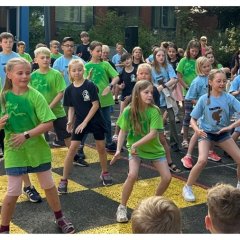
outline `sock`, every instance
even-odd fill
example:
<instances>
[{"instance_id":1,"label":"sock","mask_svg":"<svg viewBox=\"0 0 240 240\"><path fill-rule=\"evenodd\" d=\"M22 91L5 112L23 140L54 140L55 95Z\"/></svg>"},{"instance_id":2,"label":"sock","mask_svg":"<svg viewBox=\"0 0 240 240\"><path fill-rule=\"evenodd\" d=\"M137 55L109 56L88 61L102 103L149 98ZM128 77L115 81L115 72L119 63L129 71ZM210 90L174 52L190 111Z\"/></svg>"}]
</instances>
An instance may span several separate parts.
<instances>
[{"instance_id":1,"label":"sock","mask_svg":"<svg viewBox=\"0 0 240 240\"><path fill-rule=\"evenodd\" d=\"M108 171L104 172L102 172L103 175L108 174Z\"/></svg>"},{"instance_id":2,"label":"sock","mask_svg":"<svg viewBox=\"0 0 240 240\"><path fill-rule=\"evenodd\" d=\"M5 232L9 232L10 230L10 229L9 225L5 226L1 225L0 228L0 233Z\"/></svg>"},{"instance_id":3,"label":"sock","mask_svg":"<svg viewBox=\"0 0 240 240\"><path fill-rule=\"evenodd\" d=\"M58 219L63 217L62 211L60 210L61 211L54 212L55 218Z\"/></svg>"},{"instance_id":4,"label":"sock","mask_svg":"<svg viewBox=\"0 0 240 240\"><path fill-rule=\"evenodd\" d=\"M209 150L209 154L213 153L213 150Z\"/></svg>"},{"instance_id":5,"label":"sock","mask_svg":"<svg viewBox=\"0 0 240 240\"><path fill-rule=\"evenodd\" d=\"M186 156L191 157L191 154L188 154L187 152Z\"/></svg>"}]
</instances>

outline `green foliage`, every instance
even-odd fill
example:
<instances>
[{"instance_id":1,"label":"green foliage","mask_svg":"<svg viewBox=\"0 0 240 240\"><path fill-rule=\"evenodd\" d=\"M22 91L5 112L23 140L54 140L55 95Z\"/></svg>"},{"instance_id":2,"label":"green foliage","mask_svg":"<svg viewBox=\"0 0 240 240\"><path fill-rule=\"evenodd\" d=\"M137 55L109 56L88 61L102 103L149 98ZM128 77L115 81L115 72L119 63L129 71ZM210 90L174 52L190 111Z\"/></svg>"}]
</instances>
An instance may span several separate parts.
<instances>
[{"instance_id":1,"label":"green foliage","mask_svg":"<svg viewBox=\"0 0 240 240\"><path fill-rule=\"evenodd\" d=\"M33 53L35 49L35 46L39 43L44 43L44 32L43 19L44 11L43 7L30 7L29 10L29 52L33 57Z\"/></svg>"},{"instance_id":2,"label":"green foliage","mask_svg":"<svg viewBox=\"0 0 240 240\"><path fill-rule=\"evenodd\" d=\"M115 11L108 11L105 17L96 18L96 25L92 27L89 31L90 38L93 40L97 40L101 42L110 46L114 46L118 42L124 43L125 39L125 27L132 25L138 26L138 45L143 49L144 57L151 53L151 46L156 43L160 43L156 35L155 37L152 32L141 22L134 18L126 18L123 16L118 16Z\"/></svg>"}]
</instances>

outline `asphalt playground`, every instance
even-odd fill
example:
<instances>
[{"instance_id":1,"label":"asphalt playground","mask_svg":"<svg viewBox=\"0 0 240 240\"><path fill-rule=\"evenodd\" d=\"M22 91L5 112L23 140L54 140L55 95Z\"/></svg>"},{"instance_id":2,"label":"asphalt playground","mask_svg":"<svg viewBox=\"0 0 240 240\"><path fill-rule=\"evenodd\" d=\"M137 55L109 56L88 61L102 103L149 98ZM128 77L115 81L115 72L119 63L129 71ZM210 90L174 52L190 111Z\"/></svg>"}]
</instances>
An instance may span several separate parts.
<instances>
[{"instance_id":1,"label":"asphalt playground","mask_svg":"<svg viewBox=\"0 0 240 240\"><path fill-rule=\"evenodd\" d=\"M120 202L122 186L127 176L128 166L127 153L125 149L122 153L122 158L113 165L108 167L113 178L114 184L109 187L103 187L99 178L101 170L97 154L92 136L89 136L84 150L86 155L86 160L91 166L85 167L74 166L69 180L69 193L65 195L60 196L62 207L65 214L73 223L76 229L76 234L122 234L131 233L131 222L120 224L116 222L115 212ZM228 183L236 187L236 165L233 160L225 155L221 149L216 148L216 152L223 158L220 162L215 162L209 161L193 188L196 195L196 202L192 203L185 202L182 197L182 189L190 172L182 166L180 159L184 156L186 151L172 152L172 157L173 161L182 171L177 174L172 174L172 181L168 189L164 195L174 201L181 210L182 218L182 232L186 234L192 233L197 234L206 234L209 232L205 229L204 218L207 213L206 198L207 189L219 182ZM32 182L43 198L43 202L39 203L30 203L24 194L19 197L14 216L11 222L11 233L18 234L36 234L60 233L54 222L54 217L48 206L44 193L40 188L35 175L30 175ZM135 185L134 190L128 203L128 213L130 218L133 210L136 206L143 198L154 195L156 187L160 180L158 173L148 162L142 162L138 181ZM63 161L67 151L66 147L52 148L53 162L52 167L53 175L56 185L59 183L63 169ZM6 191L7 181L3 165L3 160L0 163L0 207ZM113 122L116 122L118 114L119 105L115 105L112 117ZM197 146L194 151L194 160L197 161L198 151ZM180 133L181 124L178 123L179 136L182 141ZM108 160L111 160L112 155L108 153Z\"/></svg>"}]
</instances>

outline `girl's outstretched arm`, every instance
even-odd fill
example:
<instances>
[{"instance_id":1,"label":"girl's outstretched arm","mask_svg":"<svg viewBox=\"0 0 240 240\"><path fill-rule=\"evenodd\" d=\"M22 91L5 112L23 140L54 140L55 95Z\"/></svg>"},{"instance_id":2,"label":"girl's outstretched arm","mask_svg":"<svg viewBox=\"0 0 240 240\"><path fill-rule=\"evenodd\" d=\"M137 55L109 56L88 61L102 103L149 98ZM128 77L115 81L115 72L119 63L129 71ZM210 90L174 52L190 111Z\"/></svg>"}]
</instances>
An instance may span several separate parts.
<instances>
[{"instance_id":1,"label":"girl's outstretched arm","mask_svg":"<svg viewBox=\"0 0 240 240\"><path fill-rule=\"evenodd\" d=\"M120 160L120 155L122 147L126 137L127 132L121 129L119 133L118 138L117 149L115 154L110 162L110 165L114 164L119 158Z\"/></svg>"},{"instance_id":2,"label":"girl's outstretched arm","mask_svg":"<svg viewBox=\"0 0 240 240\"><path fill-rule=\"evenodd\" d=\"M233 129L239 126L240 126L240 119L238 119L238 120L228 126L223 128L219 131L217 133L219 134L225 132L229 132Z\"/></svg>"}]
</instances>

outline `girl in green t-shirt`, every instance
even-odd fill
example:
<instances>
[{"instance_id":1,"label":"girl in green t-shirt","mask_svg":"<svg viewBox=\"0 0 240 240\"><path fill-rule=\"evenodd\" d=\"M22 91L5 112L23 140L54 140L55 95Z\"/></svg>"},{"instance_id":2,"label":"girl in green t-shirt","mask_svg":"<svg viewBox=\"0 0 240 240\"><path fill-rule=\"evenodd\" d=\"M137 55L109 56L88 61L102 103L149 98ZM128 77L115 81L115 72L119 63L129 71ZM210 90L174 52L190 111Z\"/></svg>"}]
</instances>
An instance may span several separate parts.
<instances>
[{"instance_id":1,"label":"girl in green t-shirt","mask_svg":"<svg viewBox=\"0 0 240 240\"><path fill-rule=\"evenodd\" d=\"M127 146L129 153L129 171L128 176L123 186L121 203L117 210L117 222L126 222L128 221L126 205L138 176L141 160L144 159L151 161L161 176L161 181L158 186L156 191L156 195L161 195L165 192L171 181L171 176L167 162L164 149L159 140L158 130L163 130L163 122L160 111L153 103L153 87L152 83L146 80L143 80L136 83L132 93L132 101L130 105L126 107L117 122L121 130L120 130L117 147L117 150L113 158L110 163L111 165L120 158L120 152L127 134Z\"/></svg>"},{"instance_id":2,"label":"girl in green t-shirt","mask_svg":"<svg viewBox=\"0 0 240 240\"><path fill-rule=\"evenodd\" d=\"M23 175L30 173L36 173L42 188L44 189L47 200L55 216L57 225L61 229L63 233L74 233L74 226L63 215L60 202L52 176L51 169L51 152L49 147L43 136L44 132L49 131L52 127L52 121L56 118L42 95L36 90L28 86L30 78L31 68L30 63L22 58L14 58L9 60L6 66L6 81L0 96L1 102L1 115L0 128L4 127L5 133L5 141L4 164L8 181L8 188L1 209L1 218L0 233L9 233L10 229L10 223L18 197L22 194L22 187Z\"/></svg>"}]
</instances>

